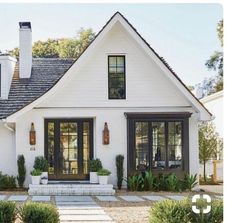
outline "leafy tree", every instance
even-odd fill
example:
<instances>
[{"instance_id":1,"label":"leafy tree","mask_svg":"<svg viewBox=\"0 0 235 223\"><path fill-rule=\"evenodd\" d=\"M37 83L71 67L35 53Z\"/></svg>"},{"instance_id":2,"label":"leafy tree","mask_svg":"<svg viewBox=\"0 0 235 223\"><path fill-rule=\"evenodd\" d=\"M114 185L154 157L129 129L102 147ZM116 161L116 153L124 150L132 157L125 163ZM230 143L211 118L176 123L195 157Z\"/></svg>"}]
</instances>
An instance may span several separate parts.
<instances>
[{"instance_id":1,"label":"leafy tree","mask_svg":"<svg viewBox=\"0 0 235 223\"><path fill-rule=\"evenodd\" d=\"M203 169L204 181L206 181L206 165L207 161L213 158L216 158L219 152L220 154L222 150L222 141L219 137L218 133L216 133L214 124L211 122L204 122L199 125L199 157L200 161L203 165Z\"/></svg>"},{"instance_id":2,"label":"leafy tree","mask_svg":"<svg viewBox=\"0 0 235 223\"><path fill-rule=\"evenodd\" d=\"M38 58L77 58L86 48L89 44L94 38L95 34L91 28L87 29L81 28L77 33L75 38L69 38L53 39L49 38L48 40L44 41L40 41L40 40L34 43L32 49L33 57ZM12 50L8 51L12 56L19 57L19 48L17 47Z\"/></svg>"},{"instance_id":3,"label":"leafy tree","mask_svg":"<svg viewBox=\"0 0 235 223\"><path fill-rule=\"evenodd\" d=\"M215 51L211 56L209 60L207 60L205 64L206 66L209 70L213 70L218 72L218 74L215 79L215 83L212 91L208 91L208 95L218 91L223 90L223 52L217 51ZM217 26L217 34L218 38L220 41L221 47L223 47L223 20L220 20Z\"/></svg>"}]
</instances>

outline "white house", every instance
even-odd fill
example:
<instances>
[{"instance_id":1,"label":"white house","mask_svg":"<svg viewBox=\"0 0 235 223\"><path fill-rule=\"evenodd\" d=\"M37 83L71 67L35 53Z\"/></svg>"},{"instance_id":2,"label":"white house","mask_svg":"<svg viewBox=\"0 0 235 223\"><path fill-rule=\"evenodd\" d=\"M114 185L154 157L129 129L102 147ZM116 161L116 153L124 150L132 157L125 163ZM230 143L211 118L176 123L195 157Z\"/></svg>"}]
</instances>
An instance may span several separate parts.
<instances>
[{"instance_id":1,"label":"white house","mask_svg":"<svg viewBox=\"0 0 235 223\"><path fill-rule=\"evenodd\" d=\"M218 92L217 92L208 96L204 97L201 99L200 100L204 105L207 109L209 109L212 114L213 114L214 118L213 123L215 124L216 130L220 136L221 137L223 138L223 90Z\"/></svg>"},{"instance_id":2,"label":"white house","mask_svg":"<svg viewBox=\"0 0 235 223\"><path fill-rule=\"evenodd\" d=\"M104 167L111 171L110 183L116 185L116 173L115 158L119 153L124 155L125 177L144 170L152 170L154 174L174 172L179 175L187 172L192 174L199 173L198 144L198 122L207 120L211 120L211 114L203 105L187 88L165 61L150 46L124 16L117 12L111 18L77 60L65 59L32 58L31 39L32 32L30 22L20 22L19 36L20 52L19 62L9 56L0 55L1 83L0 116L0 170L4 173L17 175L17 156L22 153L25 157L27 170L26 186L30 183L29 173L33 168L35 156L44 155L50 163L49 180L56 180L60 181L77 180L81 181L89 179L87 167L87 160L94 158L100 158ZM103 144L103 131L106 122L109 129L109 144ZM29 134L33 123L36 134L36 144L30 143Z\"/></svg>"}]
</instances>

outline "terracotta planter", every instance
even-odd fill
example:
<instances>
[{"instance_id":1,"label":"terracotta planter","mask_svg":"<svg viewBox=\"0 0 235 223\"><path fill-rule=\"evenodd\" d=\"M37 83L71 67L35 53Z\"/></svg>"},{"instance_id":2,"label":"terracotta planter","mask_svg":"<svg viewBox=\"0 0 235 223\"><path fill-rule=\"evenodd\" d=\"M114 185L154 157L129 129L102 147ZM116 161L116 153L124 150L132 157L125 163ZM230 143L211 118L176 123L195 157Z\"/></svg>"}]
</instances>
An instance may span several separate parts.
<instances>
[{"instance_id":1,"label":"terracotta planter","mask_svg":"<svg viewBox=\"0 0 235 223\"><path fill-rule=\"evenodd\" d=\"M99 178L99 184L103 185L107 185L108 183L108 176L98 176Z\"/></svg>"},{"instance_id":2,"label":"terracotta planter","mask_svg":"<svg viewBox=\"0 0 235 223\"><path fill-rule=\"evenodd\" d=\"M98 184L98 177L97 172L90 172L90 183L94 184Z\"/></svg>"}]
</instances>

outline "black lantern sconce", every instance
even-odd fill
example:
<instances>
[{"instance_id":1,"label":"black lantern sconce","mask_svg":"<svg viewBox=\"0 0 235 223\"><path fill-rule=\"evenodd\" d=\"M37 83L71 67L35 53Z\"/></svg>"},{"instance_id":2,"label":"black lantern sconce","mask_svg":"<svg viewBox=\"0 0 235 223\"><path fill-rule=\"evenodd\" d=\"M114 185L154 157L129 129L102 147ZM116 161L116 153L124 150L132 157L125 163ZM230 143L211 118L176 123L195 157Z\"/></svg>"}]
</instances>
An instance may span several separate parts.
<instances>
[{"instance_id":1,"label":"black lantern sconce","mask_svg":"<svg viewBox=\"0 0 235 223\"><path fill-rule=\"evenodd\" d=\"M30 131L29 136L30 145L36 145L36 132L34 127L34 123L31 123L31 127Z\"/></svg>"},{"instance_id":2,"label":"black lantern sconce","mask_svg":"<svg viewBox=\"0 0 235 223\"><path fill-rule=\"evenodd\" d=\"M104 125L103 136L103 143L104 145L108 145L110 141L110 138L108 126L107 122L106 121Z\"/></svg>"}]
</instances>

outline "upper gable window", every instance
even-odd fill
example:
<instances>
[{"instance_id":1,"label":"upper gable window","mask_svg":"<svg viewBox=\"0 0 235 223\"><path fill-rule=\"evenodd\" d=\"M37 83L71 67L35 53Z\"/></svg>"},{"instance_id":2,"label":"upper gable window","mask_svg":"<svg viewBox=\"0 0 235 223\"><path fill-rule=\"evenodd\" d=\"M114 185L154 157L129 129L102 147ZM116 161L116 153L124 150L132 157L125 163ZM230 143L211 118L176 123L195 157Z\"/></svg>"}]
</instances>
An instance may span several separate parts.
<instances>
[{"instance_id":1,"label":"upper gable window","mask_svg":"<svg viewBox=\"0 0 235 223\"><path fill-rule=\"evenodd\" d=\"M109 90L109 99L125 99L126 97L126 93L125 74L125 56L108 56L108 72Z\"/></svg>"}]
</instances>

